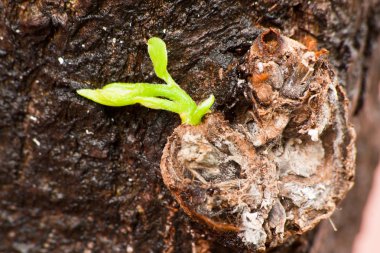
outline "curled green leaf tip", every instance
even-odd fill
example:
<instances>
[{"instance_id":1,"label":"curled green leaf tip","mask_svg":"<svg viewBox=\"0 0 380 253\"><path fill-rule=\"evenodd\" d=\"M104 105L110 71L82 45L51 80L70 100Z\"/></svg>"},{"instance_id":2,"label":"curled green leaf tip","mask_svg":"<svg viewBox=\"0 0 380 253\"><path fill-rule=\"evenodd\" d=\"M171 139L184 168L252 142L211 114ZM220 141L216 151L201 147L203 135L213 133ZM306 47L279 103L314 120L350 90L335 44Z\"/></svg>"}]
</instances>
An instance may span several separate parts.
<instances>
[{"instance_id":1,"label":"curled green leaf tip","mask_svg":"<svg viewBox=\"0 0 380 253\"><path fill-rule=\"evenodd\" d=\"M148 53L153 64L155 73L160 79L164 80L166 84L136 83L114 83L108 84L100 89L81 89L77 90L78 94L91 100L97 103L109 106L123 106L135 104L140 104L148 108L165 110L179 114L183 124L196 125L200 124L202 119L205 114L209 112L216 98L212 95L198 105L191 98L173 79L167 71L167 66L168 60L165 42L159 38L153 37L148 40Z\"/></svg>"}]
</instances>

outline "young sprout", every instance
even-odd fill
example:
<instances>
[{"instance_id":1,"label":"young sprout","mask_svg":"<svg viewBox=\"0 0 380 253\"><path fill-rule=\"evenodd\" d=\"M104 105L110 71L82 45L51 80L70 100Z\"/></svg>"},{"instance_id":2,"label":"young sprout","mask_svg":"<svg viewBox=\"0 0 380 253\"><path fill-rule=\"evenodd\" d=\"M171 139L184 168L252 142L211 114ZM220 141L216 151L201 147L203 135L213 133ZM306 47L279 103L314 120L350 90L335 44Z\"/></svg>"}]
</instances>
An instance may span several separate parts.
<instances>
[{"instance_id":1,"label":"young sprout","mask_svg":"<svg viewBox=\"0 0 380 253\"><path fill-rule=\"evenodd\" d=\"M196 125L200 123L203 116L208 113L215 99L212 95L198 105L191 98L173 79L167 70L167 53L165 43L159 38L154 37L148 40L148 53L153 64L155 73L158 77L166 82L166 84L136 83L122 83L120 82L107 84L102 89L83 89L77 90L77 93L82 96L101 104L109 106L123 106L135 104L140 104L148 108L165 110L179 114L183 124Z\"/></svg>"}]
</instances>

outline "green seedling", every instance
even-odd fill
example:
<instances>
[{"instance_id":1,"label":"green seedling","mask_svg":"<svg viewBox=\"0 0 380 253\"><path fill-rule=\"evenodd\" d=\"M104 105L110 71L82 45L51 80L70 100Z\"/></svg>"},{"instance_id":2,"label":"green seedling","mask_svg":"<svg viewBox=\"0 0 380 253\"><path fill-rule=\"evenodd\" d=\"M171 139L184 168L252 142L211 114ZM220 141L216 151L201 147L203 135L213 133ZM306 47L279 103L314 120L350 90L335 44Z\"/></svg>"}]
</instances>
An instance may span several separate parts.
<instances>
[{"instance_id":1,"label":"green seedling","mask_svg":"<svg viewBox=\"0 0 380 253\"><path fill-rule=\"evenodd\" d=\"M159 38L154 37L148 40L148 52L154 68L155 73L158 77L166 82L166 84L136 83L122 83L120 82L107 84L102 89L83 89L77 90L77 93L82 96L101 104L109 106L123 106L136 104L140 104L148 108L165 110L179 114L183 124L196 125L200 123L203 116L208 113L215 100L214 96L212 95L198 105L191 98L173 79L167 70L167 65L168 61L166 47L165 43Z\"/></svg>"}]
</instances>

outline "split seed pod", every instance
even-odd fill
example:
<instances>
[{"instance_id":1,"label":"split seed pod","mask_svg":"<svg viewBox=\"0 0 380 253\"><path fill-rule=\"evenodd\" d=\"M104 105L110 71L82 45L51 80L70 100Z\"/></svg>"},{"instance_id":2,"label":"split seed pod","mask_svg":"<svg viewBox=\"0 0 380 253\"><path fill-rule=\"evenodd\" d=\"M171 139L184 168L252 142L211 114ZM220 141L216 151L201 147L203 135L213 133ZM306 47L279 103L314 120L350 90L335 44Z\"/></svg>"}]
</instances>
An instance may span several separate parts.
<instances>
[{"instance_id":1,"label":"split seed pod","mask_svg":"<svg viewBox=\"0 0 380 253\"><path fill-rule=\"evenodd\" d=\"M336 72L320 52L309 51L302 44L281 35L275 30L270 29L262 33L254 42L245 59L243 68L247 72L246 89L252 108L243 112L230 122L225 121L220 113L208 115L203 123L197 126L180 125L169 138L164 150L161 162L161 170L164 182L185 212L195 220L221 235L233 240L236 246L261 251L277 246L315 227L321 220L329 217L346 194L353 184L355 157L355 133L348 121L347 97L337 80Z\"/></svg>"}]
</instances>

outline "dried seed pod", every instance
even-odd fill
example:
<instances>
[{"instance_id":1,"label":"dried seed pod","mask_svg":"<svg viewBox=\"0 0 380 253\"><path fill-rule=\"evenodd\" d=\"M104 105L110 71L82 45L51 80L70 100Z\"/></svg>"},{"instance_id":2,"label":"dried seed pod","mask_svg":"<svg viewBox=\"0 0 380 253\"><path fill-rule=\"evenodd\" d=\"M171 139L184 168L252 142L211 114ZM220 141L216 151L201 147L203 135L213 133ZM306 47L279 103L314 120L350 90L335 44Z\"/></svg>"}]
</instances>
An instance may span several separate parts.
<instances>
[{"instance_id":1,"label":"dried seed pod","mask_svg":"<svg viewBox=\"0 0 380 253\"><path fill-rule=\"evenodd\" d=\"M268 219L269 214L278 194L277 186L273 184L277 181L275 166L264 157L258 157L252 144L246 139L245 135L231 128L228 122L223 120L222 116L218 114L212 114L207 117L204 123L198 126L180 125L169 138L161 162L161 171L165 183L187 214L215 230L222 232L233 232L242 234L243 241L250 240L254 241L258 248L263 248L266 241L266 233L263 227L264 220Z\"/></svg>"},{"instance_id":2,"label":"dried seed pod","mask_svg":"<svg viewBox=\"0 0 380 253\"><path fill-rule=\"evenodd\" d=\"M321 220L330 216L339 202L353 185L355 154L355 132L348 122L347 109L347 99L337 80L336 74L327 60L295 41L280 35L277 31L271 29L261 34L255 41L248 53L243 67L247 72L247 88L252 105L252 111L243 111L230 122L225 121L220 114L211 114L200 126L179 126L168 140L164 150L161 162L161 169L164 181L186 213L199 222L206 225L223 237L234 239L234 245L260 251L277 246L313 228Z\"/></svg>"}]
</instances>

